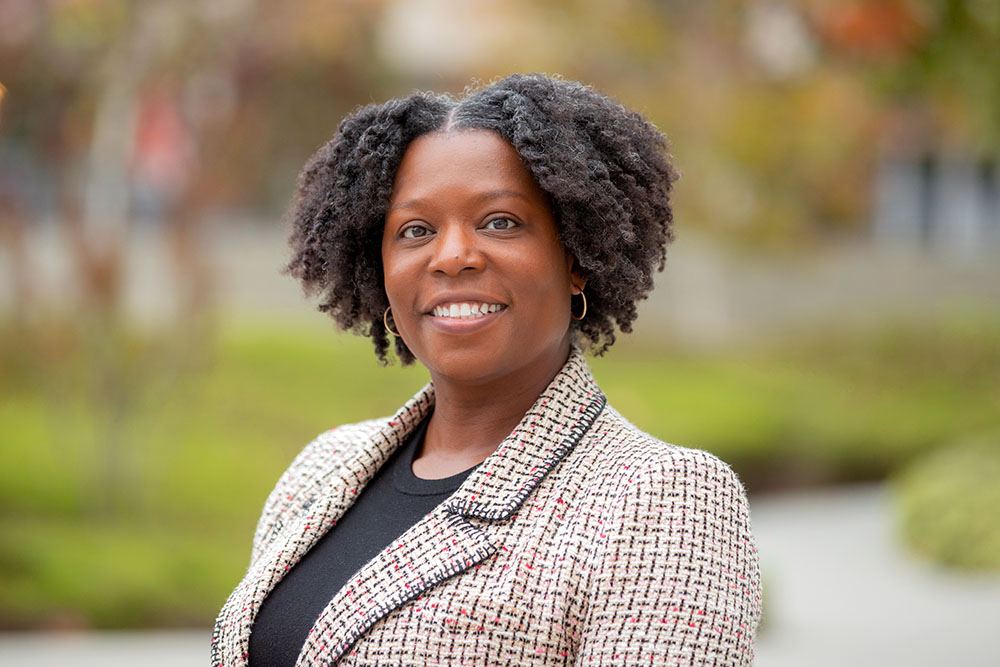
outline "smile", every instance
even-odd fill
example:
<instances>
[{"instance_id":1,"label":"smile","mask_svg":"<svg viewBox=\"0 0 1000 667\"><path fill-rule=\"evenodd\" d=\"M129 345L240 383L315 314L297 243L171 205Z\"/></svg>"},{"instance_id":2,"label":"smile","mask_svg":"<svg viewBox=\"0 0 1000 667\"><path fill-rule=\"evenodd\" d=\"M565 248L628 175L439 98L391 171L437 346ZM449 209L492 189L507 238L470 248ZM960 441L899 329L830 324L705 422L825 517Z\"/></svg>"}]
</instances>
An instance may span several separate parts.
<instances>
[{"instance_id":1,"label":"smile","mask_svg":"<svg viewBox=\"0 0 1000 667\"><path fill-rule=\"evenodd\" d=\"M434 307L431 314L436 317L460 319L476 319L498 311L505 307L501 304L476 303L470 302L444 304Z\"/></svg>"}]
</instances>

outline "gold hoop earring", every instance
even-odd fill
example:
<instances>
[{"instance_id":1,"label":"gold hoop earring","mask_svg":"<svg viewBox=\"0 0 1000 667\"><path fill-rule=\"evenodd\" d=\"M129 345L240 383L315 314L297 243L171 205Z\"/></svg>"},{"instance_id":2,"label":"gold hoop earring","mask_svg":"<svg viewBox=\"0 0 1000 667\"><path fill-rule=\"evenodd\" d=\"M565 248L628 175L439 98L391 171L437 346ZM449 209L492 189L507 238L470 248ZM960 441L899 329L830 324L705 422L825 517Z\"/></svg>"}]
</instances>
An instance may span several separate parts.
<instances>
[{"instance_id":1,"label":"gold hoop earring","mask_svg":"<svg viewBox=\"0 0 1000 667\"><path fill-rule=\"evenodd\" d=\"M383 315L383 321L385 328L389 333L395 337L400 337L400 334L393 330L390 326L388 322L388 315L391 309L391 306L388 306Z\"/></svg>"},{"instance_id":2,"label":"gold hoop earring","mask_svg":"<svg viewBox=\"0 0 1000 667\"><path fill-rule=\"evenodd\" d=\"M583 320L587 312L587 302L585 294L581 289L580 295L583 301L583 310L579 316L573 315L571 307L571 319L578 321Z\"/></svg>"}]
</instances>

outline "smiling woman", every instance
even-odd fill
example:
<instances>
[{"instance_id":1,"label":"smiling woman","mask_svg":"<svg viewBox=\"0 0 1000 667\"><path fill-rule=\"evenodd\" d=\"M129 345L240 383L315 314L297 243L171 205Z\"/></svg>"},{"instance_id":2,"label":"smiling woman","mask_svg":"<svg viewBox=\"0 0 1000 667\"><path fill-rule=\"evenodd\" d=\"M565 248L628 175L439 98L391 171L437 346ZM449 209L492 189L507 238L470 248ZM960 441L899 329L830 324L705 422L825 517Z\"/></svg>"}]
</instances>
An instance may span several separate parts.
<instances>
[{"instance_id":1,"label":"smiling woman","mask_svg":"<svg viewBox=\"0 0 1000 667\"><path fill-rule=\"evenodd\" d=\"M481 130L461 130L424 135L412 142L398 168L381 241L385 287L399 335L418 359L436 376L461 378L462 382L479 384L501 376L515 386L530 384L538 394L564 362L569 352L570 295L582 293L585 281L573 268L573 259L559 241L557 227L545 194L535 183L512 146L495 133ZM489 312L472 319L472 306L485 303Z\"/></svg>"},{"instance_id":2,"label":"smiling woman","mask_svg":"<svg viewBox=\"0 0 1000 667\"><path fill-rule=\"evenodd\" d=\"M708 454L663 443L638 430L610 407L591 376L579 346L586 340L601 354L614 342L615 325L628 332L671 238L670 190L674 177L662 135L643 118L581 84L537 75L514 75L458 99L422 94L360 109L342 122L337 134L304 168L291 212L293 257L288 269L341 325L369 334L383 361L392 337L400 360L426 365L432 381L392 417L330 429L307 446L280 480L264 507L254 540L250 568L219 614L213 639L213 665L644 664L748 665L760 609L759 571L743 488L727 466Z\"/></svg>"}]
</instances>

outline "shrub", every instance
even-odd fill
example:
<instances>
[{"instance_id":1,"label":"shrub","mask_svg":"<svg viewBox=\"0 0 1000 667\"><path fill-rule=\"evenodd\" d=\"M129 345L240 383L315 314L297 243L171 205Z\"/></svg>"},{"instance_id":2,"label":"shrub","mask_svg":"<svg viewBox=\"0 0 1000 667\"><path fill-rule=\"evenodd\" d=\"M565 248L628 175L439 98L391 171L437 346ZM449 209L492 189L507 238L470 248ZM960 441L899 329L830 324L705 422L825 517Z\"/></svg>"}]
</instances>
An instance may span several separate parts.
<instances>
[{"instance_id":1,"label":"shrub","mask_svg":"<svg viewBox=\"0 0 1000 667\"><path fill-rule=\"evenodd\" d=\"M916 460L902 471L894 481L904 540L918 552L941 564L958 568L1000 570L1000 438L999 432L935 450Z\"/></svg>"}]
</instances>

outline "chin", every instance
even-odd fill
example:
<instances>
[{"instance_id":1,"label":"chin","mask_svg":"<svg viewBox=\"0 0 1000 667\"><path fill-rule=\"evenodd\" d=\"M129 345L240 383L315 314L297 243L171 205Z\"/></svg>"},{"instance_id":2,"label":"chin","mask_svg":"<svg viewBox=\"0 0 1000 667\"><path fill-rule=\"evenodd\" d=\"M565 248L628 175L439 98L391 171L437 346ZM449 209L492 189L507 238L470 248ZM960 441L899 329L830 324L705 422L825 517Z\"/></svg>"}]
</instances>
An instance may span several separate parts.
<instances>
[{"instance_id":1,"label":"chin","mask_svg":"<svg viewBox=\"0 0 1000 667\"><path fill-rule=\"evenodd\" d=\"M435 355L426 356L416 355L418 360L426 367L434 378L446 378L450 381L466 384L476 384L488 382L513 371L510 365L475 350L454 349Z\"/></svg>"},{"instance_id":2,"label":"chin","mask_svg":"<svg viewBox=\"0 0 1000 667\"><path fill-rule=\"evenodd\" d=\"M419 362L426 367L435 381L446 381L456 384L472 386L485 384L506 379L515 383L514 387L524 382L532 383L538 380L537 375L552 371L553 358L559 356L559 365L564 362L569 347L568 334L565 339L538 346L508 341L503 343L492 341L487 345L460 345L436 346L434 350L424 349L413 352Z\"/></svg>"}]
</instances>

